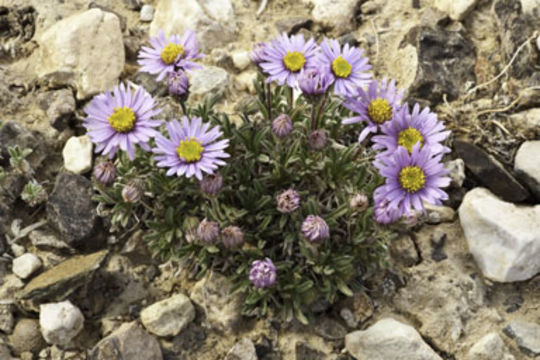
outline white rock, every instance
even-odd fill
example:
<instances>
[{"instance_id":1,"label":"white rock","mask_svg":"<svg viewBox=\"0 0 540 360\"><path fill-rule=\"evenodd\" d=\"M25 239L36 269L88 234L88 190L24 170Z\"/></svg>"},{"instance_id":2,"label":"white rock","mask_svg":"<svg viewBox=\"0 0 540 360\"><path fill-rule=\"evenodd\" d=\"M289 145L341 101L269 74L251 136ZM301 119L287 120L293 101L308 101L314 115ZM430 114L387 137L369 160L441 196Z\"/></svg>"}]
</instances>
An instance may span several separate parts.
<instances>
[{"instance_id":1,"label":"white rock","mask_svg":"<svg viewBox=\"0 0 540 360\"><path fill-rule=\"evenodd\" d=\"M473 345L468 354L468 360L491 360L495 359L502 360L514 360L514 356L508 353L504 343L500 336L497 333L493 332L486 335Z\"/></svg>"},{"instance_id":2,"label":"white rock","mask_svg":"<svg viewBox=\"0 0 540 360\"><path fill-rule=\"evenodd\" d=\"M226 356L224 360L258 360L255 347L253 343L249 338L243 338L233 346Z\"/></svg>"},{"instance_id":3,"label":"white rock","mask_svg":"<svg viewBox=\"0 0 540 360\"><path fill-rule=\"evenodd\" d=\"M442 360L423 340L419 333L412 327L390 318L380 320L364 331L357 331L347 334L345 338L345 347L352 356L359 360L391 360Z\"/></svg>"},{"instance_id":4,"label":"white rock","mask_svg":"<svg viewBox=\"0 0 540 360\"><path fill-rule=\"evenodd\" d=\"M190 29L196 32L203 50L218 47L234 40L236 28L235 16L232 4L230 0L160 0L157 5L153 20L150 26L150 35L155 36L161 28L166 35L177 34L182 35L186 29Z\"/></svg>"},{"instance_id":5,"label":"white rock","mask_svg":"<svg viewBox=\"0 0 540 360\"><path fill-rule=\"evenodd\" d=\"M342 34L353 29L354 25L354 19L355 9L358 3L358 0L342 0L338 1L332 0L303 0L304 2L313 4L312 16L314 20L324 26L328 26L336 29L339 34Z\"/></svg>"},{"instance_id":6,"label":"white rock","mask_svg":"<svg viewBox=\"0 0 540 360\"><path fill-rule=\"evenodd\" d=\"M540 35L539 35L536 40L536 45L539 52L540 50Z\"/></svg>"},{"instance_id":7,"label":"white rock","mask_svg":"<svg viewBox=\"0 0 540 360\"><path fill-rule=\"evenodd\" d=\"M12 243L14 244L11 244L11 249L13 253L16 257L22 256L25 252L25 248L23 246L16 243Z\"/></svg>"},{"instance_id":8,"label":"white rock","mask_svg":"<svg viewBox=\"0 0 540 360\"><path fill-rule=\"evenodd\" d=\"M144 5L143 5L140 11L140 20L144 22L150 22L153 20L154 12L154 8L152 5L146 4Z\"/></svg>"},{"instance_id":9,"label":"white rock","mask_svg":"<svg viewBox=\"0 0 540 360\"><path fill-rule=\"evenodd\" d=\"M13 273L23 280L29 277L36 271L41 268L42 264L41 260L35 255L31 253L26 253L14 259L12 266Z\"/></svg>"},{"instance_id":10,"label":"white rock","mask_svg":"<svg viewBox=\"0 0 540 360\"><path fill-rule=\"evenodd\" d=\"M540 0L521 0L522 8L523 13L535 16L540 16Z\"/></svg>"},{"instance_id":11,"label":"white rock","mask_svg":"<svg viewBox=\"0 0 540 360\"><path fill-rule=\"evenodd\" d=\"M445 162L445 168L449 171L448 175L451 179L451 186L457 188L463 187L462 186L466 176L465 173L465 164L463 160L459 158Z\"/></svg>"},{"instance_id":12,"label":"white rock","mask_svg":"<svg viewBox=\"0 0 540 360\"><path fill-rule=\"evenodd\" d=\"M78 335L83 328L84 324L84 317L80 310L69 301L62 301L64 302L43 304L40 307L40 326L43 337L49 344L53 344L63 346L67 345L74 337Z\"/></svg>"},{"instance_id":13,"label":"white rock","mask_svg":"<svg viewBox=\"0 0 540 360\"><path fill-rule=\"evenodd\" d=\"M535 141L525 141L519 148L515 158L514 169L518 175L529 187L532 192L540 199L540 139Z\"/></svg>"},{"instance_id":14,"label":"white rock","mask_svg":"<svg viewBox=\"0 0 540 360\"><path fill-rule=\"evenodd\" d=\"M140 315L141 321L147 330L152 333L159 336L177 336L195 317L195 309L188 297L182 294L177 294L169 298L155 303L142 310Z\"/></svg>"},{"instance_id":15,"label":"white rock","mask_svg":"<svg viewBox=\"0 0 540 360\"><path fill-rule=\"evenodd\" d=\"M234 66L239 70L243 70L249 66L251 62L250 53L247 51L240 51L232 54L232 58Z\"/></svg>"},{"instance_id":16,"label":"white rock","mask_svg":"<svg viewBox=\"0 0 540 360\"><path fill-rule=\"evenodd\" d=\"M203 66L203 68L193 71L190 77L191 78L190 95L203 96L209 93L225 92L230 85L230 77L226 70L219 67L211 66Z\"/></svg>"},{"instance_id":17,"label":"white rock","mask_svg":"<svg viewBox=\"0 0 540 360\"><path fill-rule=\"evenodd\" d=\"M488 190L483 188L475 188L466 194L459 209L459 217L469 248L484 276L494 281L503 282L523 281L532 277L540 271L540 232L537 227L540 222L540 205L534 206L517 206L499 199Z\"/></svg>"},{"instance_id":18,"label":"white rock","mask_svg":"<svg viewBox=\"0 0 540 360\"><path fill-rule=\"evenodd\" d=\"M51 82L58 84L74 86L77 90L77 98L82 99L112 88L124 68L125 58L122 34L118 17L114 14L94 8L84 12L70 16L56 23L44 32L39 39L39 61L36 69L38 77L48 77Z\"/></svg>"},{"instance_id":19,"label":"white rock","mask_svg":"<svg viewBox=\"0 0 540 360\"><path fill-rule=\"evenodd\" d=\"M451 19L459 21L463 20L469 12L473 10L479 0L435 0L435 7L449 15Z\"/></svg>"},{"instance_id":20,"label":"white rock","mask_svg":"<svg viewBox=\"0 0 540 360\"><path fill-rule=\"evenodd\" d=\"M67 170L76 174L84 174L92 168L92 152L93 146L91 141L87 134L79 137L73 137L69 138L65 145L62 153L64 162L64 166Z\"/></svg>"},{"instance_id":21,"label":"white rock","mask_svg":"<svg viewBox=\"0 0 540 360\"><path fill-rule=\"evenodd\" d=\"M246 91L253 95L257 94L256 93L254 82L257 77L257 72L255 71L245 71L238 75L235 80L235 88L240 91Z\"/></svg>"}]
</instances>

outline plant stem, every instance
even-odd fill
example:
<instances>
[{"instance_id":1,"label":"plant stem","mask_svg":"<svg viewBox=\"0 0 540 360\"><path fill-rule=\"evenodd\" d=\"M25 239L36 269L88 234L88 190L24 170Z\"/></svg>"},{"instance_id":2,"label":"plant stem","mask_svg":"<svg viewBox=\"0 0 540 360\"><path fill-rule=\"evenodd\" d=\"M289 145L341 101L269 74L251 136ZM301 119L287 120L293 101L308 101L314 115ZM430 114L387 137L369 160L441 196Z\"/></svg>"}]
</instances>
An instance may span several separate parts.
<instances>
[{"instance_id":1,"label":"plant stem","mask_svg":"<svg viewBox=\"0 0 540 360\"><path fill-rule=\"evenodd\" d=\"M269 121L272 121L273 116L272 115L272 99L271 86L269 82L267 85L267 107L269 119Z\"/></svg>"}]
</instances>

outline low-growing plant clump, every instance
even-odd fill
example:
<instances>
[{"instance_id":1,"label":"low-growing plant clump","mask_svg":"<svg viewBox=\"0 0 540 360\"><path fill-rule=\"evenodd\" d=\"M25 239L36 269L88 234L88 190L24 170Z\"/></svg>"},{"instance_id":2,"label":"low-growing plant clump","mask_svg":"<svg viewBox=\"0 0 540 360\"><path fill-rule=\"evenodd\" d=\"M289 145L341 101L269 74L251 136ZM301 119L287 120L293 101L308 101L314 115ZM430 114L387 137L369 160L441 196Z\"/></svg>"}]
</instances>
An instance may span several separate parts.
<instances>
[{"instance_id":1,"label":"low-growing plant clump","mask_svg":"<svg viewBox=\"0 0 540 360\"><path fill-rule=\"evenodd\" d=\"M387 245L393 234L390 224L400 221L411 222L423 208L424 202L438 204L447 197L441 189L450 183L440 159L449 150L442 143L449 133L431 110L405 104L394 81L372 79L368 60L361 49L326 39L319 46L312 38L306 41L302 35L282 35L268 43L256 45L251 55L260 72L255 84L257 95L257 109L243 112L241 124L234 124L228 115L212 109L217 97L209 97L196 107L188 106L190 71L200 67L196 61L201 58L195 33L188 31L184 36L159 34L139 54L140 70L156 75L159 81L166 79L170 95L182 108L176 119L166 122L160 119L160 110L151 95L139 85L118 85L113 91L98 95L87 105L85 125L97 151L110 158L95 166L94 175L100 214L111 218L111 231L128 234L137 229L143 229L150 248L159 258L185 258L193 277L200 278L210 269L228 275L233 283L233 290L246 293L244 313L265 315L269 307L282 310L285 317L307 322L310 305L322 299L332 303L342 295L351 295L361 287L364 275L386 263ZM368 137L373 145L366 147Z\"/></svg>"}]
</instances>

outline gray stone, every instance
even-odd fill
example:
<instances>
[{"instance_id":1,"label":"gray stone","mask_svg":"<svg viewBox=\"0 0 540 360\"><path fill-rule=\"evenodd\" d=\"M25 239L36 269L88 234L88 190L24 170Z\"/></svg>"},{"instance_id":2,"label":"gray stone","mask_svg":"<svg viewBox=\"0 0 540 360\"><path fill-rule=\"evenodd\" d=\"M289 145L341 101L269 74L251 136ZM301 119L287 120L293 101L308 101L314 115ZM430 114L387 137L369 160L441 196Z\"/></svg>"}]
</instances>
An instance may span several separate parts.
<instances>
[{"instance_id":1,"label":"gray stone","mask_svg":"<svg viewBox=\"0 0 540 360\"><path fill-rule=\"evenodd\" d=\"M450 177L451 181L450 186L457 188L461 188L466 177L465 172L465 163L462 159L458 158L457 159L445 162L445 167L449 172L448 176Z\"/></svg>"},{"instance_id":2,"label":"gray stone","mask_svg":"<svg viewBox=\"0 0 540 360\"><path fill-rule=\"evenodd\" d=\"M459 209L459 217L469 248L484 276L494 281L503 282L523 281L531 278L540 271L540 233L537 226L540 222L540 205L519 207L513 204L502 201L486 189L482 188L475 188L467 193Z\"/></svg>"},{"instance_id":3,"label":"gray stone","mask_svg":"<svg viewBox=\"0 0 540 360\"><path fill-rule=\"evenodd\" d=\"M92 200L93 192L93 187L91 181L84 177L78 175L62 173L57 176L56 182L47 205L47 213L49 222L62 234L65 240L70 246L78 248L94 248L99 247L96 231L98 221L95 204Z\"/></svg>"},{"instance_id":4,"label":"gray stone","mask_svg":"<svg viewBox=\"0 0 540 360\"><path fill-rule=\"evenodd\" d=\"M159 342L152 336L145 332L142 328L138 326L135 321L130 323L125 323L108 336L95 345L90 354L88 360L122 360L133 359L156 360L162 360L163 358Z\"/></svg>"},{"instance_id":5,"label":"gray stone","mask_svg":"<svg viewBox=\"0 0 540 360\"><path fill-rule=\"evenodd\" d=\"M239 342L236 343L226 355L225 360L258 360L258 359L255 347L253 343L250 339L246 338L242 338Z\"/></svg>"},{"instance_id":6,"label":"gray stone","mask_svg":"<svg viewBox=\"0 0 540 360\"><path fill-rule=\"evenodd\" d=\"M141 321L147 330L152 333L161 337L178 335L188 324L194 320L195 316L195 309L188 297L182 294L177 294L173 296L155 303L143 309L140 315Z\"/></svg>"},{"instance_id":7,"label":"gray stone","mask_svg":"<svg viewBox=\"0 0 540 360\"><path fill-rule=\"evenodd\" d=\"M513 321L507 326L503 330L505 334L516 341L519 348L523 352L529 356L532 357L540 355L540 325L533 323L517 321Z\"/></svg>"},{"instance_id":8,"label":"gray stone","mask_svg":"<svg viewBox=\"0 0 540 360\"><path fill-rule=\"evenodd\" d=\"M190 296L193 302L202 308L206 316L206 320L212 325L219 329L229 331L238 325L239 320L241 320L241 310L243 302L243 298L241 294L230 294L231 284L226 277L215 272L211 272L193 286Z\"/></svg>"},{"instance_id":9,"label":"gray stone","mask_svg":"<svg viewBox=\"0 0 540 360\"><path fill-rule=\"evenodd\" d=\"M92 169L93 145L88 135L81 135L83 136L69 138L64 147L62 153L65 169L76 174L84 174Z\"/></svg>"},{"instance_id":10,"label":"gray stone","mask_svg":"<svg viewBox=\"0 0 540 360\"><path fill-rule=\"evenodd\" d=\"M321 317L314 325L314 329L315 333L327 340L339 340L344 338L347 333L347 331L344 326L343 326L337 321L327 317Z\"/></svg>"},{"instance_id":11,"label":"gray stone","mask_svg":"<svg viewBox=\"0 0 540 360\"><path fill-rule=\"evenodd\" d=\"M456 214L455 210L447 206L441 206L428 204L424 204L427 213L426 222L430 224L439 224L443 222L451 222L455 220Z\"/></svg>"},{"instance_id":12,"label":"gray stone","mask_svg":"<svg viewBox=\"0 0 540 360\"><path fill-rule=\"evenodd\" d=\"M7 334L11 334L13 330L14 322L14 317L12 311L12 305L0 305L0 331L1 331Z\"/></svg>"},{"instance_id":13,"label":"gray stone","mask_svg":"<svg viewBox=\"0 0 540 360\"><path fill-rule=\"evenodd\" d=\"M154 8L153 6L149 4L144 4L146 5L143 5L140 11L140 20L144 22L150 22L153 20L154 12Z\"/></svg>"},{"instance_id":14,"label":"gray stone","mask_svg":"<svg viewBox=\"0 0 540 360\"><path fill-rule=\"evenodd\" d=\"M163 0L158 2L153 20L150 26L150 35L155 36L161 28L166 35L178 34L181 35L188 29L195 31L199 40L202 49L207 50L218 47L235 40L236 24L234 10L230 0Z\"/></svg>"},{"instance_id":15,"label":"gray stone","mask_svg":"<svg viewBox=\"0 0 540 360\"><path fill-rule=\"evenodd\" d=\"M540 137L540 108L534 108L514 114L512 114L509 118L514 125L521 129L526 130L524 131L531 134L530 138Z\"/></svg>"},{"instance_id":16,"label":"gray stone","mask_svg":"<svg viewBox=\"0 0 540 360\"><path fill-rule=\"evenodd\" d=\"M540 140L535 141L525 141L519 148L515 158L514 169L518 177L526 184L536 197L540 200Z\"/></svg>"},{"instance_id":17,"label":"gray stone","mask_svg":"<svg viewBox=\"0 0 540 360\"><path fill-rule=\"evenodd\" d=\"M34 319L25 319L18 320L12 335L9 336L9 340L12 348L15 355L19 355L24 352L29 352L36 354L47 345L41 335L38 321Z\"/></svg>"},{"instance_id":18,"label":"gray stone","mask_svg":"<svg viewBox=\"0 0 540 360\"><path fill-rule=\"evenodd\" d=\"M295 345L295 360L326 360L327 358L326 354L307 343L301 341L297 341Z\"/></svg>"},{"instance_id":19,"label":"gray stone","mask_svg":"<svg viewBox=\"0 0 540 360\"><path fill-rule=\"evenodd\" d=\"M348 351L355 359L360 360L390 359L395 360L442 360L423 340L419 333L412 327L390 318L380 320L364 331L356 331L348 334L345 338L345 347Z\"/></svg>"},{"instance_id":20,"label":"gray stone","mask_svg":"<svg viewBox=\"0 0 540 360\"><path fill-rule=\"evenodd\" d=\"M296 34L300 29L305 28L309 29L312 25L313 21L311 19L302 17L291 17L287 18L278 20L275 24L277 29L280 34L285 32L289 35Z\"/></svg>"},{"instance_id":21,"label":"gray stone","mask_svg":"<svg viewBox=\"0 0 540 360\"><path fill-rule=\"evenodd\" d=\"M7 167L9 164L10 157L7 149L16 145L23 149L28 148L34 151L26 158L33 170L37 170L42 164L47 155L46 147L42 137L39 133L29 131L18 123L14 121L7 121L0 129L0 165Z\"/></svg>"},{"instance_id":22,"label":"gray stone","mask_svg":"<svg viewBox=\"0 0 540 360\"><path fill-rule=\"evenodd\" d=\"M493 332L486 335L476 342L471 348L468 354L468 360L515 360L514 356L509 353L505 346L503 341L497 333Z\"/></svg>"},{"instance_id":23,"label":"gray stone","mask_svg":"<svg viewBox=\"0 0 540 360\"><path fill-rule=\"evenodd\" d=\"M463 20L474 8L479 0L435 0L435 6L440 10L448 14L451 19L459 21Z\"/></svg>"},{"instance_id":24,"label":"gray stone","mask_svg":"<svg viewBox=\"0 0 540 360\"><path fill-rule=\"evenodd\" d=\"M40 307L40 328L44 339L50 344L65 346L83 330L84 324L84 317L81 311L69 301L62 301L64 302L43 304Z\"/></svg>"},{"instance_id":25,"label":"gray stone","mask_svg":"<svg viewBox=\"0 0 540 360\"><path fill-rule=\"evenodd\" d=\"M18 360L11 356L11 353L8 346L3 344L0 344L0 359L5 360Z\"/></svg>"},{"instance_id":26,"label":"gray stone","mask_svg":"<svg viewBox=\"0 0 540 360\"><path fill-rule=\"evenodd\" d=\"M476 177L479 182L492 191L495 195L499 196L504 200L512 202L519 202L524 200L529 197L529 192L505 169L501 163L482 149L471 143L465 141L457 140L454 143L454 147L457 153L464 161L466 166Z\"/></svg>"},{"instance_id":27,"label":"gray stone","mask_svg":"<svg viewBox=\"0 0 540 360\"><path fill-rule=\"evenodd\" d=\"M39 249L46 250L64 250L68 252L73 252L72 248L64 242L59 239L57 235L53 234L52 232L39 230L34 230L29 233L28 237L31 241L32 245Z\"/></svg>"},{"instance_id":28,"label":"gray stone","mask_svg":"<svg viewBox=\"0 0 540 360\"><path fill-rule=\"evenodd\" d=\"M390 243L390 253L393 259L407 267L415 266L420 260L419 255L414 243L413 239L408 235L404 234L396 239Z\"/></svg>"},{"instance_id":29,"label":"gray stone","mask_svg":"<svg viewBox=\"0 0 540 360\"><path fill-rule=\"evenodd\" d=\"M22 279L26 279L32 275L33 273L41 268L42 264L41 260L35 255L31 253L26 253L18 257L13 260L12 269L15 274Z\"/></svg>"},{"instance_id":30,"label":"gray stone","mask_svg":"<svg viewBox=\"0 0 540 360\"><path fill-rule=\"evenodd\" d=\"M319 23L324 27L331 27L340 35L352 30L355 28L355 23L354 16L358 0L344 0L340 1L330 0L302 0L306 3L310 3L313 5L312 16L315 22Z\"/></svg>"},{"instance_id":31,"label":"gray stone","mask_svg":"<svg viewBox=\"0 0 540 360\"><path fill-rule=\"evenodd\" d=\"M51 125L56 129L60 131L64 130L68 125L68 121L73 115L76 109L76 105L72 90L68 89L61 89L57 90L49 91L38 95L38 105L45 111Z\"/></svg>"},{"instance_id":32,"label":"gray stone","mask_svg":"<svg viewBox=\"0 0 540 360\"><path fill-rule=\"evenodd\" d=\"M95 270L98 269L108 253L107 249L99 252L87 255L75 256L42 273L33 279L19 292L18 297L24 299L45 300L43 299L59 301L63 300L82 285L89 282Z\"/></svg>"},{"instance_id":33,"label":"gray stone","mask_svg":"<svg viewBox=\"0 0 540 360\"><path fill-rule=\"evenodd\" d=\"M195 70L192 72L191 79L190 94L194 96L204 96L207 94L211 94L211 95L219 93L223 94L230 85L230 77L226 70L218 67L210 66L203 66L202 69Z\"/></svg>"},{"instance_id":34,"label":"gray stone","mask_svg":"<svg viewBox=\"0 0 540 360\"><path fill-rule=\"evenodd\" d=\"M112 88L123 70L125 59L120 22L117 16L109 12L105 12L98 8L94 8L84 12L73 15L59 21L44 32L39 39L39 60L37 68L37 75L46 79L55 85L67 85L74 86L77 90L77 99L83 99Z\"/></svg>"}]
</instances>

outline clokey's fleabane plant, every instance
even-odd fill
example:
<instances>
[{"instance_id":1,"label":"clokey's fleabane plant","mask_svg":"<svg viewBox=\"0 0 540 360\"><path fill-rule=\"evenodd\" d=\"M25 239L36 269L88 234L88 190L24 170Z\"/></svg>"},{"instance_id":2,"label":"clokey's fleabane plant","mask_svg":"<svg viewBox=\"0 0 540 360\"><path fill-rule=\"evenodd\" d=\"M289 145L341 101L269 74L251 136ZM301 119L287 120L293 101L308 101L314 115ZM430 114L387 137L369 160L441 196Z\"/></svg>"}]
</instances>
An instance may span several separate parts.
<instances>
[{"instance_id":1,"label":"clokey's fleabane plant","mask_svg":"<svg viewBox=\"0 0 540 360\"><path fill-rule=\"evenodd\" d=\"M212 109L219 97L209 97L195 108L187 105L189 81L181 64L187 53L175 50L176 43L188 48L176 35L166 38L163 33L158 40L152 39L155 73L161 79L166 72L170 95L159 99L159 103L178 110L178 115L168 111L163 123L146 123L158 112L152 99L140 87L134 100L125 87L115 90L119 95L98 95L89 108L88 128L92 139L103 154L116 155L113 163L98 163L95 175L99 215L110 218L111 230L126 233L141 229L153 253L163 259L182 258L187 265L185 275L198 280L210 270L227 275L233 284L232 290L245 295L244 314L264 316L269 308L280 309L287 319L295 318L306 323L311 312L321 303L330 304L361 289L369 273L386 264L388 243L394 235L392 223L399 222L413 227L425 203L440 203L447 195L440 189L449 183L441 160L447 151L442 142L449 136L433 112L416 106L410 111L394 81L370 81L368 60L361 49L324 39L321 48L311 39L283 34L273 41L256 45L251 57L260 74L254 84L258 94L257 101L239 110L240 118L233 122L228 115ZM134 143L144 144L145 151L132 148ZM175 63L170 70L159 61ZM141 57L148 57L149 49L144 48ZM153 133L140 132L139 124Z\"/></svg>"}]
</instances>

